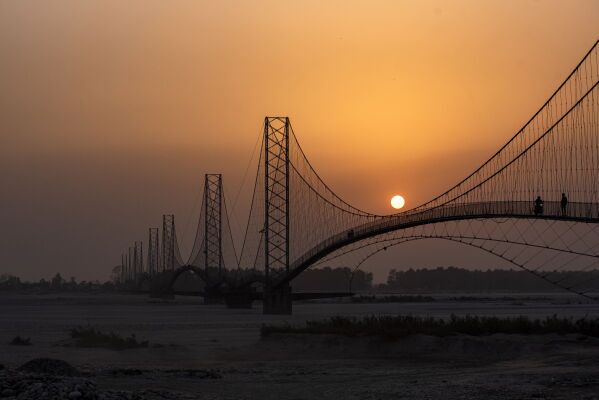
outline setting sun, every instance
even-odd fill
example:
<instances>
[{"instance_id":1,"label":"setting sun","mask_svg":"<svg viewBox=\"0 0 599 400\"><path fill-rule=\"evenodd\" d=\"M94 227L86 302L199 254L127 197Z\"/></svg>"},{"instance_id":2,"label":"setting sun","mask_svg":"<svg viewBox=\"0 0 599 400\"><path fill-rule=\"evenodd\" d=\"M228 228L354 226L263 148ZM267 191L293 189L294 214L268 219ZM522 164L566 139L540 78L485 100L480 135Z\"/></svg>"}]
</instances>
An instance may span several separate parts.
<instances>
[{"instance_id":1,"label":"setting sun","mask_svg":"<svg viewBox=\"0 0 599 400\"><path fill-rule=\"evenodd\" d=\"M403 208L405 204L405 200L403 196L399 195L396 195L391 198L391 206L395 209L399 209Z\"/></svg>"}]
</instances>

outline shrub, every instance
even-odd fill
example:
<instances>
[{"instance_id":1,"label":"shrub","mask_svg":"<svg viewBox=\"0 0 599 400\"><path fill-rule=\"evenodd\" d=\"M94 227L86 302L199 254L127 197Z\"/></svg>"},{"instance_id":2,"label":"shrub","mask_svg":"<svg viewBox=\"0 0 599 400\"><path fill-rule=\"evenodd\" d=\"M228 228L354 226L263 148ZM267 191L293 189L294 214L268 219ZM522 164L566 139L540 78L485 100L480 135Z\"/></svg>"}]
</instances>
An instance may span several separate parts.
<instances>
[{"instance_id":1,"label":"shrub","mask_svg":"<svg viewBox=\"0 0 599 400\"><path fill-rule=\"evenodd\" d=\"M135 333L128 337L123 337L113 332L108 333L104 333L92 327L79 327L71 329L70 334L71 338L75 340L75 346L80 347L100 347L118 350L137 348L146 348L150 345L148 341L138 341L136 338Z\"/></svg>"},{"instance_id":2,"label":"shrub","mask_svg":"<svg viewBox=\"0 0 599 400\"><path fill-rule=\"evenodd\" d=\"M16 336L11 340L9 344L12 345L23 346L27 346L31 345L31 341L30 338L25 338L20 336Z\"/></svg>"},{"instance_id":3,"label":"shrub","mask_svg":"<svg viewBox=\"0 0 599 400\"><path fill-rule=\"evenodd\" d=\"M395 339L411 335L418 334L437 336L445 336L459 334L478 336L492 335L497 333L530 335L531 334L578 334L599 337L599 319L584 319L574 320L570 318L559 318L555 315L541 320L532 320L524 316L503 318L495 317L464 316L460 317L452 314L448 320L439 319L430 317L404 316L369 316L361 318L337 316L322 320L307 321L304 326L280 325L262 325L261 335L266 336L276 333L319 334L334 334L346 336L379 336L391 339Z\"/></svg>"}]
</instances>

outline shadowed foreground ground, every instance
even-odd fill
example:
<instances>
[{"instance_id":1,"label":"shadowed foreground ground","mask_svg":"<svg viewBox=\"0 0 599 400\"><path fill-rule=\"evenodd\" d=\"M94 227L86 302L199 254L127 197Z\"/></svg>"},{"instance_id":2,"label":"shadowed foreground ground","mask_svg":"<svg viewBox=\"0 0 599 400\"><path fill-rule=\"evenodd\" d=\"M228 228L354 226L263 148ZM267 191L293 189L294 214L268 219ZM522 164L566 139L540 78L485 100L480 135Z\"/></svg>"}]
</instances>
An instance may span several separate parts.
<instances>
[{"instance_id":1,"label":"shadowed foreground ground","mask_svg":"<svg viewBox=\"0 0 599 400\"><path fill-rule=\"evenodd\" d=\"M455 336L442 338L417 335L391 342L376 338L350 338L328 335L274 335L261 340L258 330L262 323L296 323L334 315L404 314L446 316L450 313L488 315L527 315L536 318L556 313L561 316L599 316L599 306L591 304L570 304L571 298L531 301L480 301L401 304L305 304L295 306L294 316L262 316L257 304L254 310L232 311L219 306L203 306L194 298L165 302L134 296L79 296L67 295L29 296L1 295L0 300L0 360L9 370L0 371L0 386L12 379L27 380L27 390L39 390L18 398L39 398L45 389L53 384L64 386L63 396L81 394L72 398L207 399L455 399L474 398L503 399L599 399L599 340L575 335L551 335L535 336L495 335L488 337ZM93 349L73 347L68 336L69 329L79 325L89 325L150 341L149 347L121 351L98 348ZM15 371L18 366L37 356L64 359L84 374L80 377L56 378ZM7 343L17 335L31 338L32 346L12 346Z\"/></svg>"}]
</instances>

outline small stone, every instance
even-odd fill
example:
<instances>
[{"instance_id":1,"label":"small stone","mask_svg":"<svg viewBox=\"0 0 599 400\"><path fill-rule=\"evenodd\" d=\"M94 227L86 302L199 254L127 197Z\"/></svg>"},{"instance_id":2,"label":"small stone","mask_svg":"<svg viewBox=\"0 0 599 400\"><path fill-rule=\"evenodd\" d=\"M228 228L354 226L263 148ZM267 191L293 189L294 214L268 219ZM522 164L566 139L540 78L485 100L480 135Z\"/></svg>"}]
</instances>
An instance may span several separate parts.
<instances>
[{"instance_id":1,"label":"small stone","mask_svg":"<svg viewBox=\"0 0 599 400\"><path fill-rule=\"evenodd\" d=\"M82 397L82 393L76 390L71 392L70 392L68 396L70 400L71 399L78 399Z\"/></svg>"}]
</instances>

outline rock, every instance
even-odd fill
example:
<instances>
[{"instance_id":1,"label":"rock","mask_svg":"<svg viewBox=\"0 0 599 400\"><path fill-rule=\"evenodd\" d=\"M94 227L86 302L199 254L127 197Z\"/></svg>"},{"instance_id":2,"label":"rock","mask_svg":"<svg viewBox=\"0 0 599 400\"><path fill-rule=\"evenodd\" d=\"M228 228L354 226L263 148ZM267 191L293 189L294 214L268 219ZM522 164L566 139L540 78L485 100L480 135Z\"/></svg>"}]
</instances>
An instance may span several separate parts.
<instances>
[{"instance_id":1,"label":"rock","mask_svg":"<svg viewBox=\"0 0 599 400\"><path fill-rule=\"evenodd\" d=\"M13 389L7 388L3 390L2 389L1 395L2 397L6 397L13 396L15 395L15 391Z\"/></svg>"},{"instance_id":2,"label":"rock","mask_svg":"<svg viewBox=\"0 0 599 400\"><path fill-rule=\"evenodd\" d=\"M37 358L29 361L18 368L19 371L23 372L41 374L45 374L57 376L78 376L80 375L79 371L66 362L62 360L46 358Z\"/></svg>"},{"instance_id":3,"label":"rock","mask_svg":"<svg viewBox=\"0 0 599 400\"><path fill-rule=\"evenodd\" d=\"M82 393L79 391L75 390L75 391L70 392L68 396L69 399L78 399L82 397Z\"/></svg>"}]
</instances>

